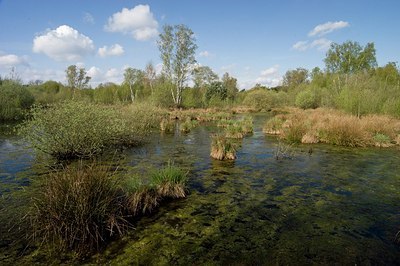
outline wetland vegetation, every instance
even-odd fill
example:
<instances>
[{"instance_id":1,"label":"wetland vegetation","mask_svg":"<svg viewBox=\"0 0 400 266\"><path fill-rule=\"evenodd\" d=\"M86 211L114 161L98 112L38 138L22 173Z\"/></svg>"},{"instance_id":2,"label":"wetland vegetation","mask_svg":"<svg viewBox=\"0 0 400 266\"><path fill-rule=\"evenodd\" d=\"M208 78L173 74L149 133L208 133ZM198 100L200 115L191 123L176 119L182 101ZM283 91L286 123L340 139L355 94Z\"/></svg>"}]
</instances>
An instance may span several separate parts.
<instances>
[{"instance_id":1,"label":"wetland vegetation","mask_svg":"<svg viewBox=\"0 0 400 266\"><path fill-rule=\"evenodd\" d=\"M227 73L220 79L209 67L201 66L189 71L195 60L196 45L193 31L183 25L163 27L158 43L165 69L157 76L151 63L143 70L126 68L122 85L107 83L89 89L90 78L84 68L69 66L66 72L68 85L52 81L24 84L12 78L0 78L0 205L0 264L136 264L140 265L193 264L332 264L397 264L400 260L398 233L400 226L400 170L399 166L400 122L400 71L394 62L378 68L376 61L374 44L370 43L363 47L356 42L332 44L325 59L326 70L297 68L285 74L282 86L270 88L258 84L248 91L238 91L236 79ZM342 55L350 51L354 60L346 61ZM194 80L191 88L184 81L190 77Z\"/></svg>"}]
</instances>

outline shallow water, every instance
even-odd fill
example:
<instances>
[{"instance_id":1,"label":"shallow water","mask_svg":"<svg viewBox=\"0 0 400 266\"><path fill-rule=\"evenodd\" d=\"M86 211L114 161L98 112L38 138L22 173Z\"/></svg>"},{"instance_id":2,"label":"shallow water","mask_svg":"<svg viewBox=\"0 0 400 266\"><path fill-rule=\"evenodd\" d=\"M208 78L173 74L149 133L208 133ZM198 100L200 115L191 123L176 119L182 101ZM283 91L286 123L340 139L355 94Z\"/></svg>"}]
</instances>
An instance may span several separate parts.
<instances>
[{"instance_id":1,"label":"shallow water","mask_svg":"<svg viewBox=\"0 0 400 266\"><path fill-rule=\"evenodd\" d=\"M313 264L364 265L395 265L400 263L400 247L393 240L400 227L400 154L398 149L364 149L342 148L324 145L313 145L311 155L309 151L310 146L303 145L292 147L293 157L279 160L274 157L278 142L275 137L266 137L260 130L265 119L266 115L255 115L255 132L241 141L236 161L222 162L209 158L210 146L210 133L219 130L211 125L198 127L188 134L177 133L172 135L155 134L150 142L142 147L124 151L123 165L129 165L129 172L144 175L150 167L162 165L169 160L189 171L189 196L184 199L164 203L155 213L141 218L135 224L135 228L126 236L109 244L105 250L91 259L88 264L191 265L216 264L259 265L309 265ZM0 151L1 164L0 169L8 174L0 177L0 187L4 185L16 171L22 171L33 162L30 154L10 164L6 152ZM15 170L14 164L22 166L19 170ZM24 150L23 145L15 149Z\"/></svg>"}]
</instances>

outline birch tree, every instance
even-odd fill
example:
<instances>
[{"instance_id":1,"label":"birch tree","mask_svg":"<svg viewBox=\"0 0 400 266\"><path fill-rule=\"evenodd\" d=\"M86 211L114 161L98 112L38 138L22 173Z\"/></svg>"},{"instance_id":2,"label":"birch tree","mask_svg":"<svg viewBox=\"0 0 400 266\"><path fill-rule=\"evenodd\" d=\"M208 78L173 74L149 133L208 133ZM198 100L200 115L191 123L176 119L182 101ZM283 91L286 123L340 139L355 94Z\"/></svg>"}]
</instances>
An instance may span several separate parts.
<instances>
[{"instance_id":1,"label":"birch tree","mask_svg":"<svg viewBox=\"0 0 400 266\"><path fill-rule=\"evenodd\" d=\"M176 26L165 25L163 28L163 32L159 35L158 44L163 64L163 73L168 80L174 85L171 88L171 95L176 106L180 106L182 103L182 91L191 71L192 66L196 63L195 54L197 48L193 31L184 25L174 25Z\"/></svg>"}]
</instances>

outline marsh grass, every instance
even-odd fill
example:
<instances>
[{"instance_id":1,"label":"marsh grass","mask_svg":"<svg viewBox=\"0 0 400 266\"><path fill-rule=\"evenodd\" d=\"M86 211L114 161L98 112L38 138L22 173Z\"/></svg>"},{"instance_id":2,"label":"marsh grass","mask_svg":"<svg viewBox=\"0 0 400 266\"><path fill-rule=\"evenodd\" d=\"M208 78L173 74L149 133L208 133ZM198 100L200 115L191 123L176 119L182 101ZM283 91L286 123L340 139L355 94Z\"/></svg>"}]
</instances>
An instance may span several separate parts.
<instances>
[{"instance_id":1,"label":"marsh grass","mask_svg":"<svg viewBox=\"0 0 400 266\"><path fill-rule=\"evenodd\" d=\"M80 255L93 250L98 250L107 240L115 235L121 235L130 227L126 219L125 209L124 194L120 187L120 183L109 166L102 166L94 162L86 165L81 161L51 173L44 179L41 192L33 199L34 205L30 212L31 222L33 229L33 237L40 240L44 243L50 243L54 248L63 250L67 249L77 251Z\"/></svg>"},{"instance_id":2,"label":"marsh grass","mask_svg":"<svg viewBox=\"0 0 400 266\"><path fill-rule=\"evenodd\" d=\"M189 133L191 130L197 126L198 122L197 120L193 120L189 117L184 120L186 121L181 122L179 126L181 132L185 133Z\"/></svg>"},{"instance_id":3,"label":"marsh grass","mask_svg":"<svg viewBox=\"0 0 400 266\"><path fill-rule=\"evenodd\" d=\"M175 120L172 120L168 118L162 118L160 124L160 130L163 132L167 133L171 133L175 132Z\"/></svg>"},{"instance_id":4,"label":"marsh grass","mask_svg":"<svg viewBox=\"0 0 400 266\"><path fill-rule=\"evenodd\" d=\"M231 139L227 138L224 134L216 134L212 136L211 149L210 156L215 159L220 160L232 160L236 159L236 146Z\"/></svg>"},{"instance_id":5,"label":"marsh grass","mask_svg":"<svg viewBox=\"0 0 400 266\"><path fill-rule=\"evenodd\" d=\"M264 128L264 132L270 134L278 134L285 140L292 143L325 143L343 146L358 147L373 146L386 147L391 145L397 143L397 138L400 131L400 120L388 116L378 115L369 115L359 118L340 111L329 109L318 108L314 110L307 110L291 109L289 114L279 115L275 118L269 120Z\"/></svg>"},{"instance_id":6,"label":"marsh grass","mask_svg":"<svg viewBox=\"0 0 400 266\"><path fill-rule=\"evenodd\" d=\"M162 201L169 198L174 199L186 197L187 192L186 185L188 172L186 172L169 161L166 167L153 171L150 175L149 179L144 182L140 177L134 176L127 179L125 188L126 188L127 201L129 212L135 215L143 214L152 212Z\"/></svg>"}]
</instances>

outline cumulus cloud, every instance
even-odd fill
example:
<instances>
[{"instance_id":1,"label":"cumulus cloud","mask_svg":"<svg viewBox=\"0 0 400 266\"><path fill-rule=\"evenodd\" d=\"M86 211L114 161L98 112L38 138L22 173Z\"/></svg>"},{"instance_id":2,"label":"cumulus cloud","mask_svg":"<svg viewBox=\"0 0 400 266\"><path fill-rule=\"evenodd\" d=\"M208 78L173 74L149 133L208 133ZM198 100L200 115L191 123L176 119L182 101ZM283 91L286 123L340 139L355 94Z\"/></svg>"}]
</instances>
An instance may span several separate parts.
<instances>
[{"instance_id":1,"label":"cumulus cloud","mask_svg":"<svg viewBox=\"0 0 400 266\"><path fill-rule=\"evenodd\" d=\"M119 56L124 54L124 50L122 46L118 44L115 44L110 47L104 46L98 49L98 53L100 57L115 56Z\"/></svg>"},{"instance_id":2,"label":"cumulus cloud","mask_svg":"<svg viewBox=\"0 0 400 266\"><path fill-rule=\"evenodd\" d=\"M143 41L148 40L158 35L158 22L154 18L153 14L150 10L149 5L138 5L131 9L124 8L119 12L115 13L110 17L108 18L108 22L104 27L106 31L113 32L120 32L124 34L130 34L137 40Z\"/></svg>"},{"instance_id":3,"label":"cumulus cloud","mask_svg":"<svg viewBox=\"0 0 400 266\"><path fill-rule=\"evenodd\" d=\"M28 65L28 63L26 57L21 57L14 54L0 54L0 67L8 68L9 67L14 67L20 65Z\"/></svg>"},{"instance_id":4,"label":"cumulus cloud","mask_svg":"<svg viewBox=\"0 0 400 266\"><path fill-rule=\"evenodd\" d=\"M45 34L35 37L33 41L33 51L36 53L42 53L55 60L60 61L76 61L81 59L85 56L92 53L95 48L92 40L88 37L80 33L73 28L67 25L63 25L53 30L48 30Z\"/></svg>"},{"instance_id":5,"label":"cumulus cloud","mask_svg":"<svg viewBox=\"0 0 400 266\"><path fill-rule=\"evenodd\" d=\"M282 78L280 74L279 73L279 65L276 65L274 66L261 71L259 76L255 81L255 83L260 83L258 84L264 85L268 87L275 87L281 84L282 80Z\"/></svg>"},{"instance_id":6,"label":"cumulus cloud","mask_svg":"<svg viewBox=\"0 0 400 266\"><path fill-rule=\"evenodd\" d=\"M307 41L300 41L296 43L292 46L292 49L300 51L305 51L312 48L315 48L321 51L325 51L328 50L332 42L332 41L325 38L319 38L321 39L317 39L311 42Z\"/></svg>"},{"instance_id":7,"label":"cumulus cloud","mask_svg":"<svg viewBox=\"0 0 400 266\"><path fill-rule=\"evenodd\" d=\"M317 25L313 30L309 32L308 36L312 37L313 36L322 36L327 34L335 30L337 30L343 28L348 27L351 25L347 22L343 21L338 21L334 22L329 22L322 24Z\"/></svg>"}]
</instances>

